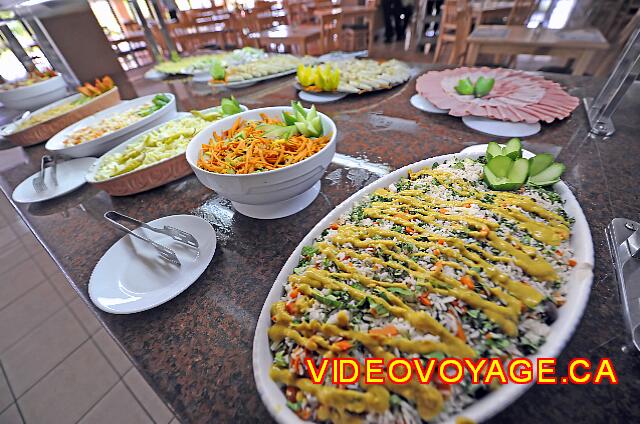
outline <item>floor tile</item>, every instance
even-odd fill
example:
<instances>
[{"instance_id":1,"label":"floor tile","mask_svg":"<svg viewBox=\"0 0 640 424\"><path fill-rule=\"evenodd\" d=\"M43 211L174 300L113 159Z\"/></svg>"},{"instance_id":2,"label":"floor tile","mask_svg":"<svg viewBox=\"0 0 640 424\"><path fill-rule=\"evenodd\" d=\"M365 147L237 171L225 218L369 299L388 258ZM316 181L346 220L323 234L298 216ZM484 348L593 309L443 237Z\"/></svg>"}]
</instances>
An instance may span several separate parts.
<instances>
[{"instance_id":1,"label":"floor tile","mask_svg":"<svg viewBox=\"0 0 640 424\"><path fill-rule=\"evenodd\" d=\"M23 424L23 421L17 408L15 404L10 407L0 414L0 423L5 424Z\"/></svg>"},{"instance_id":2,"label":"floor tile","mask_svg":"<svg viewBox=\"0 0 640 424\"><path fill-rule=\"evenodd\" d=\"M14 393L18 398L59 363L61 362L88 338L87 334L69 309L63 308L2 354L0 358L4 366L5 371Z\"/></svg>"},{"instance_id":3,"label":"floor tile","mask_svg":"<svg viewBox=\"0 0 640 424\"><path fill-rule=\"evenodd\" d=\"M73 289L71 285L67 279L59 269L58 271L54 273L47 276L54 287L58 292L65 302L68 303L77 298L78 296L77 292Z\"/></svg>"},{"instance_id":4,"label":"floor tile","mask_svg":"<svg viewBox=\"0 0 640 424\"><path fill-rule=\"evenodd\" d=\"M0 352L3 352L25 335L35 328L46 319L63 306L63 301L50 284L43 282L10 304L0 311Z\"/></svg>"},{"instance_id":5,"label":"floor tile","mask_svg":"<svg viewBox=\"0 0 640 424\"><path fill-rule=\"evenodd\" d=\"M56 272L60 272L60 270L49 254L45 251L43 251L34 255L34 259L43 272L47 275L52 274Z\"/></svg>"},{"instance_id":6,"label":"floor tile","mask_svg":"<svg viewBox=\"0 0 640 424\"><path fill-rule=\"evenodd\" d=\"M32 256L38 253L43 253L44 249L42 245L36 238L33 234L29 233L21 236L20 238L23 244L27 250Z\"/></svg>"},{"instance_id":7,"label":"floor tile","mask_svg":"<svg viewBox=\"0 0 640 424\"><path fill-rule=\"evenodd\" d=\"M18 402L26 422L30 424L49 423L72 423L77 421L113 387L118 380L117 375L98 350L94 343L87 341L78 349L69 356L50 373L20 398Z\"/></svg>"},{"instance_id":8,"label":"floor tile","mask_svg":"<svg viewBox=\"0 0 640 424\"><path fill-rule=\"evenodd\" d=\"M11 268L17 264L25 260L31 256L26 249L18 239L16 239L6 244L0 251L0 275L4 273Z\"/></svg>"},{"instance_id":9,"label":"floor tile","mask_svg":"<svg viewBox=\"0 0 640 424\"><path fill-rule=\"evenodd\" d=\"M180 421L176 418L174 417L169 424L180 424Z\"/></svg>"},{"instance_id":10,"label":"floor tile","mask_svg":"<svg viewBox=\"0 0 640 424\"><path fill-rule=\"evenodd\" d=\"M104 328L100 328L93 338L99 348L105 355L107 359L116 370L122 377L132 367L132 363L109 334L108 334Z\"/></svg>"},{"instance_id":11,"label":"floor tile","mask_svg":"<svg viewBox=\"0 0 640 424\"><path fill-rule=\"evenodd\" d=\"M129 371L123 378L125 383L140 402L145 409L151 416L156 423L161 424L167 424L172 420L173 416L171 412L161 399L157 395L144 379L138 371L134 368Z\"/></svg>"},{"instance_id":12,"label":"floor tile","mask_svg":"<svg viewBox=\"0 0 640 424\"><path fill-rule=\"evenodd\" d=\"M77 297L76 299L69 303L69 307L88 333L88 334L92 335L96 333L102 326L92 311L90 311L88 307L80 297Z\"/></svg>"},{"instance_id":13,"label":"floor tile","mask_svg":"<svg viewBox=\"0 0 640 424\"><path fill-rule=\"evenodd\" d=\"M0 225L2 225L2 228L0 228L0 247L2 247L9 243L17 238L17 236L13 230L10 225L5 225L0 222Z\"/></svg>"},{"instance_id":14,"label":"floor tile","mask_svg":"<svg viewBox=\"0 0 640 424\"><path fill-rule=\"evenodd\" d=\"M27 234L31 234L31 232L24 221L19 216L15 215L13 221L9 218L7 218L9 224L14 232L17 236L22 236Z\"/></svg>"},{"instance_id":15,"label":"floor tile","mask_svg":"<svg viewBox=\"0 0 640 424\"><path fill-rule=\"evenodd\" d=\"M121 381L99 401L79 422L79 424L105 424L120 423L135 424L154 423L123 383Z\"/></svg>"},{"instance_id":16,"label":"floor tile","mask_svg":"<svg viewBox=\"0 0 640 424\"><path fill-rule=\"evenodd\" d=\"M41 270L35 264L34 260L28 259L19 263L2 275L0 282L0 310L16 299L44 281L45 277Z\"/></svg>"},{"instance_id":17,"label":"floor tile","mask_svg":"<svg viewBox=\"0 0 640 424\"><path fill-rule=\"evenodd\" d=\"M12 394L7 380L1 368L0 369L0 411L2 411L15 401Z\"/></svg>"}]
</instances>

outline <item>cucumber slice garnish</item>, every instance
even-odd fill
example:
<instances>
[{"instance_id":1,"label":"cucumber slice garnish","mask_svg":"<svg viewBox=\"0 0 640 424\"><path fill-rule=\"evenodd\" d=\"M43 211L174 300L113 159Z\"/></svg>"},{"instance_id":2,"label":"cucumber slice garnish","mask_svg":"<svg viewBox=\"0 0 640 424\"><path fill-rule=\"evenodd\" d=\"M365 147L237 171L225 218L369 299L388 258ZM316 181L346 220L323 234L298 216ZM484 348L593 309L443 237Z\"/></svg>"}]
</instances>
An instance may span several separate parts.
<instances>
[{"instance_id":1,"label":"cucumber slice garnish","mask_svg":"<svg viewBox=\"0 0 640 424\"><path fill-rule=\"evenodd\" d=\"M521 186L526 181L529 170L529 161L523 158L519 158L513 162L513 164L507 175L507 179L511 182L520 184Z\"/></svg>"},{"instance_id":2,"label":"cucumber slice garnish","mask_svg":"<svg viewBox=\"0 0 640 424\"><path fill-rule=\"evenodd\" d=\"M484 178L487 184L494 190L515 190L521 187L526 180L529 170L529 160L521 158L514 160L507 156L497 156L490 159L484 169Z\"/></svg>"},{"instance_id":3,"label":"cucumber slice garnish","mask_svg":"<svg viewBox=\"0 0 640 424\"><path fill-rule=\"evenodd\" d=\"M530 162L530 175L534 176L538 174L549 167L550 165L554 163L554 156L548 153L544 153L535 156L529 160Z\"/></svg>"},{"instance_id":4,"label":"cucumber slice garnish","mask_svg":"<svg viewBox=\"0 0 640 424\"><path fill-rule=\"evenodd\" d=\"M486 154L486 156L487 160L491 160L494 157L503 155L503 148L496 142L490 142L487 147Z\"/></svg>"},{"instance_id":5,"label":"cucumber slice garnish","mask_svg":"<svg viewBox=\"0 0 640 424\"><path fill-rule=\"evenodd\" d=\"M511 138L507 143L503 150L503 154L515 160L522 157L522 147L521 142L519 138Z\"/></svg>"},{"instance_id":6,"label":"cucumber slice garnish","mask_svg":"<svg viewBox=\"0 0 640 424\"><path fill-rule=\"evenodd\" d=\"M502 178L506 178L510 170L513 165L513 160L506 156L496 156L491 159L486 165L493 174L497 177Z\"/></svg>"},{"instance_id":7,"label":"cucumber slice garnish","mask_svg":"<svg viewBox=\"0 0 640 424\"><path fill-rule=\"evenodd\" d=\"M533 185L538 186L546 186L551 185L559 181L559 178L566 168L564 164L560 163L553 163L545 169L537 174L529 177L528 182Z\"/></svg>"}]
</instances>

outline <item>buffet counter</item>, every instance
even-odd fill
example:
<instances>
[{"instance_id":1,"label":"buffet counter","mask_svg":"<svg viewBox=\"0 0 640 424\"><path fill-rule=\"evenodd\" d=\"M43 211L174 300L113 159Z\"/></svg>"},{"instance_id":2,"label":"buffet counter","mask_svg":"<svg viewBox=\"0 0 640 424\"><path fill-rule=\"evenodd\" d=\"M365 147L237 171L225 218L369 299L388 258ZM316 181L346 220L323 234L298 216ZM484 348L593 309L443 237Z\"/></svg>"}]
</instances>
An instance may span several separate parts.
<instances>
[{"instance_id":1,"label":"buffet counter","mask_svg":"<svg viewBox=\"0 0 640 424\"><path fill-rule=\"evenodd\" d=\"M18 211L76 289L157 392L184 422L272 422L258 395L252 372L252 342L257 319L268 291L286 259L311 228L339 203L367 184L394 169L428 157L457 152L470 145L489 142L495 138L474 132L452 116L427 114L412 107L408 101L415 92L415 77L428 67L413 63L413 81L388 91L348 97L341 102L317 105L338 124L337 154L322 180L321 194L308 208L290 217L274 220L255 220L236 213L228 201L220 198L191 176L136 196L112 197L87 185L67 196L44 203L18 206ZM632 422L638 411L635 396L640 390L640 370L637 352L624 353L621 348L627 340L605 238L604 227L615 217L638 218L640 211L640 185L635 182L640 154L638 112L640 87L634 86L614 117L617 133L606 140L589 137L584 109L580 106L568 119L544 126L542 132L525 140L525 149L557 153L568 168L563 180L570 186L581 205L591 227L595 251L595 276L589 304L575 333L559 358L559 368L572 357L611 358L620 380L619 385L572 385L536 386L490 421L529 423L550 421L603 422L615 417L617 422ZM129 315L111 315L98 310L88 299L87 286L92 270L100 258L122 234L109 227L101 216L110 209L146 221L173 214L193 214L209 220L217 234L218 248L206 272L189 288L174 299L150 311ZM232 91L240 102L250 108L288 104L296 95L291 76ZM216 105L229 91L213 95L179 80L167 83L178 100L178 109L187 111ZM41 145L24 149L29 162L0 172L0 187L10 199L14 187L37 170L45 148ZM600 85L590 78L552 75L579 98L596 93Z\"/></svg>"}]
</instances>

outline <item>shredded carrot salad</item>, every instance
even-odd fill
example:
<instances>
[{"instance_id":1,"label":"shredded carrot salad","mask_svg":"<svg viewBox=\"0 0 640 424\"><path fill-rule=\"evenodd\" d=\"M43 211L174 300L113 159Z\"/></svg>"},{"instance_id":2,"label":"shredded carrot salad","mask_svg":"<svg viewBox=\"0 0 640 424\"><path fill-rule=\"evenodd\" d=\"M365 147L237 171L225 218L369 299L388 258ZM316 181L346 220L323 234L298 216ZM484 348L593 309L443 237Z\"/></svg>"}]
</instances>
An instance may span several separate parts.
<instances>
[{"instance_id":1,"label":"shredded carrot salad","mask_svg":"<svg viewBox=\"0 0 640 424\"><path fill-rule=\"evenodd\" d=\"M197 166L208 171L226 174L246 174L278 169L297 163L313 155L323 149L330 140L330 136L311 138L301 135L293 135L289 138L279 137L273 138L265 136L265 131L259 125L267 124L284 125L282 121L261 114L261 120L246 121L238 118L231 127L220 135L214 132L208 144L203 144L200 151Z\"/></svg>"}]
</instances>

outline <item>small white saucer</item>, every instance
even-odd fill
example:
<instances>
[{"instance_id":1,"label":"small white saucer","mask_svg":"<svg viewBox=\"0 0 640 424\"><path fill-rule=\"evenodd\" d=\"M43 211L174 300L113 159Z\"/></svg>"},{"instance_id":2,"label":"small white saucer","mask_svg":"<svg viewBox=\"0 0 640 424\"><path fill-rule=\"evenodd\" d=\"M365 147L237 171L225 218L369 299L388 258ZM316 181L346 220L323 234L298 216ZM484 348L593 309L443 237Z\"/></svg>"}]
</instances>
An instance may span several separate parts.
<instances>
[{"instance_id":1,"label":"small white saucer","mask_svg":"<svg viewBox=\"0 0 640 424\"><path fill-rule=\"evenodd\" d=\"M269 204L255 205L244 204L236 202L231 202L236 210L240 213L251 218L262 219L274 219L286 217L294 214L304 209L312 203L319 194L321 185L320 180L308 190L290 199L285 200Z\"/></svg>"},{"instance_id":2,"label":"small white saucer","mask_svg":"<svg viewBox=\"0 0 640 424\"><path fill-rule=\"evenodd\" d=\"M439 114L444 114L448 113L448 109L442 109L437 107L430 102L419 94L414 94L410 100L411 105L420 110L425 112Z\"/></svg>"},{"instance_id":3,"label":"small white saucer","mask_svg":"<svg viewBox=\"0 0 640 424\"><path fill-rule=\"evenodd\" d=\"M44 191L39 193L34 190L32 180L37 177L39 171L26 179L15 188L12 195L13 200L19 203L31 203L49 200L66 194L78 188L86 183L85 175L96 159L92 157L85 157L62 162L58 164L56 173L58 185L55 186L51 178L51 168L45 169L45 183L48 188Z\"/></svg>"},{"instance_id":4,"label":"small white saucer","mask_svg":"<svg viewBox=\"0 0 640 424\"><path fill-rule=\"evenodd\" d=\"M496 120L483 117L466 116L462 118L463 123L468 127L482 133L502 137L525 137L537 134L541 129L540 123L536 123L532 124L528 123L518 123Z\"/></svg>"},{"instance_id":5,"label":"small white saucer","mask_svg":"<svg viewBox=\"0 0 640 424\"><path fill-rule=\"evenodd\" d=\"M328 103L340 100L348 95L348 93L336 92L329 92L313 93L302 90L298 92L298 97L302 100L312 103Z\"/></svg>"},{"instance_id":6,"label":"small white saucer","mask_svg":"<svg viewBox=\"0 0 640 424\"><path fill-rule=\"evenodd\" d=\"M168 236L139 228L135 232L173 250L182 264L179 267L161 258L155 248L148 243L133 237L127 234L115 243L101 258L91 274L88 289L91 300L100 309L106 312L117 314L129 314L154 308L174 298L190 286L205 271L212 259L216 248L216 236L213 227L204 219L190 215L174 215L157 219L147 224L161 228L168 225L190 233L196 238L199 244L198 250L174 240Z\"/></svg>"}]
</instances>

